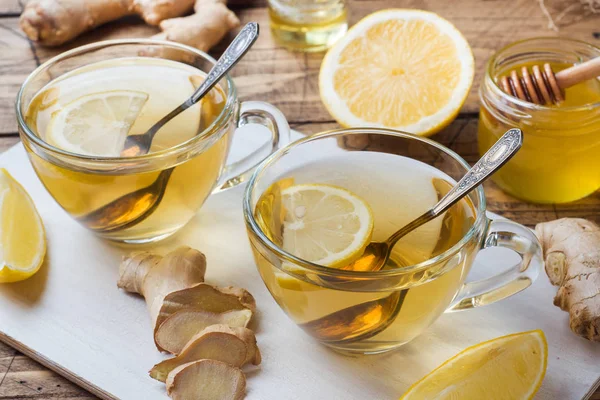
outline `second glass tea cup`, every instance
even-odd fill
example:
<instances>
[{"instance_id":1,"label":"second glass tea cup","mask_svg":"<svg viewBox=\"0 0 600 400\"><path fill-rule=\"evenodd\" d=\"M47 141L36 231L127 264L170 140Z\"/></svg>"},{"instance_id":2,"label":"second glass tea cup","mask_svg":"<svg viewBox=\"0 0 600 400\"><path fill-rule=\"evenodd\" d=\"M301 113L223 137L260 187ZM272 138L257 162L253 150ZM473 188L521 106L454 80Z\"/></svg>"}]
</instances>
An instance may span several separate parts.
<instances>
[{"instance_id":1,"label":"second glass tea cup","mask_svg":"<svg viewBox=\"0 0 600 400\"><path fill-rule=\"evenodd\" d=\"M330 268L304 260L286 251L262 230L256 208L264 193L271 190L273 184L293 180L295 184L333 184L347 189L351 186L360 189L373 210L374 222L373 242L384 240L399 227L394 215L404 212L395 206L397 179L403 179L398 168L391 167L416 161L427 164L457 181L470 169L469 165L453 151L431 140L397 131L382 129L355 128L325 132L301 139L272 155L258 167L247 186L243 206L249 240L260 275L275 300L293 321L317 340L339 351L369 354L385 352L401 346L418 336L444 312L468 309L492 303L512 295L530 286L537 276L543 262L540 244L531 230L519 224L505 220L492 220L487 217L484 191L480 186L469 195L474 215L456 243L443 252L421 262L378 271L364 272ZM492 277L479 281L465 282L477 252L492 247L505 247L521 256L521 261ZM399 195L412 196L411 191L403 191Z\"/></svg>"},{"instance_id":2,"label":"second glass tea cup","mask_svg":"<svg viewBox=\"0 0 600 400\"><path fill-rule=\"evenodd\" d=\"M42 64L24 82L18 95L16 109L20 136L36 173L50 194L65 211L87 228L104 238L130 243L141 243L159 240L176 232L192 218L210 194L235 186L248 178L254 166L275 150L289 142L289 127L283 114L270 104L256 101L240 102L233 80L228 76L219 82L225 97L223 109L210 125L189 140L168 148L137 157L99 157L72 153L50 144L37 134L26 117L27 110L34 96L49 83L96 63L127 57L133 58L148 55L187 64L200 72L208 73L216 61L205 53L193 48L172 42L137 39L98 42L68 51ZM250 123L261 124L271 131L271 140L237 162L226 165L228 155L236 128ZM156 121L163 116L156 115Z\"/></svg>"}]
</instances>

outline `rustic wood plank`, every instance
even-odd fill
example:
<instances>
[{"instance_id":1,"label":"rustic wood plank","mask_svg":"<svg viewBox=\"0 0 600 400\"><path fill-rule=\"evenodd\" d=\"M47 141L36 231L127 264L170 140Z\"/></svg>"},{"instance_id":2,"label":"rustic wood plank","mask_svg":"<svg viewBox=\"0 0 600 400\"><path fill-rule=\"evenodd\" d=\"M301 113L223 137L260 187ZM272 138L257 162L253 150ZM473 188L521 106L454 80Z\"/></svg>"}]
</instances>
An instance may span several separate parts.
<instances>
[{"instance_id":1,"label":"rustic wood plank","mask_svg":"<svg viewBox=\"0 0 600 400\"><path fill-rule=\"evenodd\" d=\"M21 5L19 1L20 0L4 0L0 2L0 17L7 16L13 16L18 15L21 13L22 9Z\"/></svg>"},{"instance_id":2,"label":"rustic wood plank","mask_svg":"<svg viewBox=\"0 0 600 400\"><path fill-rule=\"evenodd\" d=\"M363 1L350 1L352 23L378 9L394 7L420 8L436 12L453 22L467 37L475 53L477 74L473 88L462 111L467 114L478 112L477 89L486 60L499 48L516 40L536 36L557 34L547 28L548 21L535 1L523 0L508 2L501 0L461 0L461 7L444 0L417 0L405 1L373 0ZM303 55L287 52L274 43L268 29L263 29L261 37L252 52L239 64L234 73L242 99L249 98L268 101L276 105L294 122L328 122L332 120L320 103L317 80L322 54ZM128 37L147 37L157 32L155 28L145 26L137 18L128 18L122 21L112 23L84 35L70 44L52 50L35 45L35 51L41 62L65 50L101 39ZM598 17L589 17L575 23L561 27L560 35L569 36L600 45L600 37L594 38L594 32L598 30ZM265 7L235 9L243 22L258 21L264 27L269 26ZM0 133L15 131L14 112L4 103L0 108ZM21 82L30 69L27 64L8 76L11 81ZM19 31L15 19L2 20L12 29ZM218 55L223 45L214 49L213 54ZM18 43L19 48L26 49L26 43ZM15 89L11 87L9 94L14 95ZM235 7L244 7L240 3Z\"/></svg>"},{"instance_id":3,"label":"rustic wood plank","mask_svg":"<svg viewBox=\"0 0 600 400\"><path fill-rule=\"evenodd\" d=\"M82 389L56 374L48 370L39 364L14 350L7 345L0 342L0 399L52 399L56 398L72 400L88 400L96 398ZM4 142L10 142L6 139L0 140L1 151L5 151Z\"/></svg>"},{"instance_id":4,"label":"rustic wood plank","mask_svg":"<svg viewBox=\"0 0 600 400\"><path fill-rule=\"evenodd\" d=\"M0 18L0 62L0 134L13 133L17 131L16 117L14 110L14 104L19 87L29 74L37 65L35 57L28 41L18 27L17 18Z\"/></svg>"},{"instance_id":5,"label":"rustic wood plank","mask_svg":"<svg viewBox=\"0 0 600 400\"><path fill-rule=\"evenodd\" d=\"M391 7L420 8L436 12L453 22L464 34L472 46L476 61L476 74L473 87L463 108L462 113L478 113L478 89L487 60L498 49L516 40L543 35L552 36L557 34L547 28L547 20L536 3L529 0L520 0L508 3L502 0L481 1L477 0L462 0L461 7L456 7L454 3L441 0L427 2L418 0L405 2L382 0L350 1L352 24L373 11ZM265 35L263 30L261 38L247 59L241 62L235 71L236 81L240 87L251 86L254 95L271 102L277 106L294 122L327 122L333 120L321 104L318 88L318 74L323 54L319 53L305 55L290 53L278 47L269 34ZM591 34L597 29L598 17L591 17L577 23L563 27L559 35L582 39L600 45L600 41ZM255 20L264 26L268 24L265 11L259 8L242 10L239 14L243 22ZM245 83L251 70L258 70L262 72L261 85L257 86L252 81ZM303 79L298 79L298 73L303 75ZM258 51L267 48L266 52ZM304 64L300 61L304 58Z\"/></svg>"},{"instance_id":6,"label":"rustic wood plank","mask_svg":"<svg viewBox=\"0 0 600 400\"><path fill-rule=\"evenodd\" d=\"M555 206L558 217L562 218L565 217L571 217L586 218L600 224L600 191L597 192L587 197L576 202L565 204L560 204Z\"/></svg>"},{"instance_id":7,"label":"rustic wood plank","mask_svg":"<svg viewBox=\"0 0 600 400\"><path fill-rule=\"evenodd\" d=\"M2 385L0 387L0 399L12 399L16 398L37 399L48 399L57 398L75 400L92 399L96 399L96 397L87 393L84 389L82 389L56 374L46 369L42 366L34 361L20 354L14 357L9 371L5 375Z\"/></svg>"},{"instance_id":8,"label":"rustic wood plank","mask_svg":"<svg viewBox=\"0 0 600 400\"><path fill-rule=\"evenodd\" d=\"M5 136L1 138L0 139L0 153L2 153L7 150L9 149L20 141L19 137L16 135L12 135L10 136ZM1 349L0 347L0 357L1 355Z\"/></svg>"}]
</instances>

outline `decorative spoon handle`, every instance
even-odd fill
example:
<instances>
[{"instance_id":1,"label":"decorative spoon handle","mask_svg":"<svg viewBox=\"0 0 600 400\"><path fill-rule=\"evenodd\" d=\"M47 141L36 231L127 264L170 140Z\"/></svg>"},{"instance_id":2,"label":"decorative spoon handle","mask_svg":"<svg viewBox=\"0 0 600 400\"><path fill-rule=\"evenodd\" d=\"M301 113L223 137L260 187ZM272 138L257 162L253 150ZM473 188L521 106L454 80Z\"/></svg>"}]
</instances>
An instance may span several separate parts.
<instances>
[{"instance_id":1,"label":"decorative spoon handle","mask_svg":"<svg viewBox=\"0 0 600 400\"><path fill-rule=\"evenodd\" d=\"M254 43L258 37L259 31L259 25L254 22L250 22L244 27L234 39L207 75L205 79L191 96L183 103L162 118L157 122L145 133L136 135L129 135L126 139L123 150L121 152L121 156L126 157L146 154L149 152L154 137L159 130L172 119L195 104L211 90L235 65L246 53Z\"/></svg>"},{"instance_id":2,"label":"decorative spoon handle","mask_svg":"<svg viewBox=\"0 0 600 400\"><path fill-rule=\"evenodd\" d=\"M508 161L521 147L523 140L522 130L518 129L510 129L500 138L453 188L432 209L432 214L436 216L444 212L462 198L464 194L469 192L485 180Z\"/></svg>"},{"instance_id":3,"label":"decorative spoon handle","mask_svg":"<svg viewBox=\"0 0 600 400\"><path fill-rule=\"evenodd\" d=\"M241 59L254 43L257 39L259 34L259 27L257 23L251 22L244 27L234 39L210 71L203 82L192 95L189 100L193 104L206 95L225 74Z\"/></svg>"}]
</instances>

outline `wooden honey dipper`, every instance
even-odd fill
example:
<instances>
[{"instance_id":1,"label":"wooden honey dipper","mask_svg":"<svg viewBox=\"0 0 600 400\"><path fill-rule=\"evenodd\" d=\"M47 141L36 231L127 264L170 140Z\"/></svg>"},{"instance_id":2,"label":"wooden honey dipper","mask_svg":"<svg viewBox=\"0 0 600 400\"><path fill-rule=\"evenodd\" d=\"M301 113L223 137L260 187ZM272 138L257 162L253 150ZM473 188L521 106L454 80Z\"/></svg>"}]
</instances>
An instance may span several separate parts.
<instances>
[{"instance_id":1,"label":"wooden honey dipper","mask_svg":"<svg viewBox=\"0 0 600 400\"><path fill-rule=\"evenodd\" d=\"M549 104L553 102L557 104L565 100L565 94L564 90L581 82L600 76L600 56L583 63L561 71L555 74L548 63L543 64L543 69L536 65L532 66L532 74L525 66L521 68L521 78L518 74L516 70L512 70L509 76L502 77L500 81L500 85L504 92L522 100L542 105Z\"/></svg>"}]
</instances>

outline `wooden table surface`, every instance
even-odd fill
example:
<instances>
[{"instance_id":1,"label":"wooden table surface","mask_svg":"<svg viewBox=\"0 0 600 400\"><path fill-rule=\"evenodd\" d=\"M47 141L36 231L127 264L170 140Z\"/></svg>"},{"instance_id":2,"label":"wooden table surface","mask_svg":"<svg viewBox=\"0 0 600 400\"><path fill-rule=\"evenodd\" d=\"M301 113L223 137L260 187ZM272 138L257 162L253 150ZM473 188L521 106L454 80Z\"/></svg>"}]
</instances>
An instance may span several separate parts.
<instances>
[{"instance_id":1,"label":"wooden table surface","mask_svg":"<svg viewBox=\"0 0 600 400\"><path fill-rule=\"evenodd\" d=\"M476 57L476 74L475 83L460 115L450 126L432 138L456 151L471 163L477 159L476 137L478 104L477 93L485 62L497 49L516 40L537 36L563 35L583 40L600 46L600 16L589 16L577 22L562 26L558 34L548 28L548 22L536 0L349 0L352 24L372 11L394 7L427 9L436 12L456 25L468 39ZM279 47L273 41L268 30L263 28L261 37L253 49L235 69L234 75L242 99L265 100L280 108L288 118L292 127L305 133L313 133L337 127L319 100L317 79L322 54L303 54L291 53ZM57 49L47 49L30 42L19 29L18 18L23 6L22 0L0 0L0 153L19 141L14 110L14 102L19 86L35 67L62 51L90 42L109 38L146 37L156 33L156 29L145 25L133 18L110 24L84 36L72 43ZM0 342L0 399L92 399L96 397ZM490 183L485 186L489 210L531 227L538 222L564 217L585 217L600 223L600 192L575 203L560 205L537 205L525 203L509 196ZM229 2L243 22L258 21L264 27L268 26L266 1L235 0ZM223 48L222 44L213 50L213 55L218 56ZM591 399L600 400L600 389ZM551 7L552 1L545 1Z\"/></svg>"}]
</instances>

